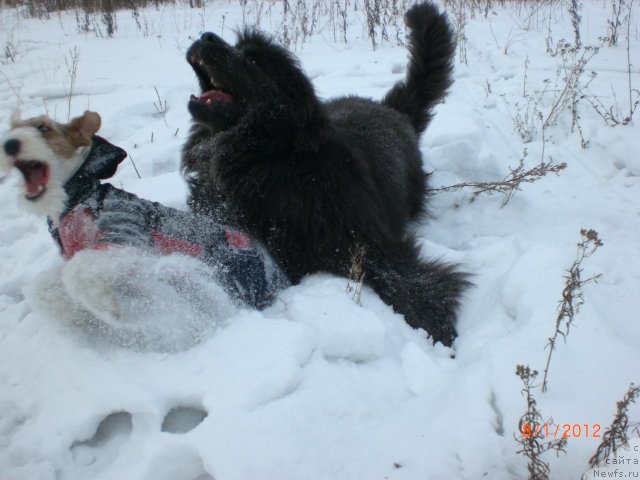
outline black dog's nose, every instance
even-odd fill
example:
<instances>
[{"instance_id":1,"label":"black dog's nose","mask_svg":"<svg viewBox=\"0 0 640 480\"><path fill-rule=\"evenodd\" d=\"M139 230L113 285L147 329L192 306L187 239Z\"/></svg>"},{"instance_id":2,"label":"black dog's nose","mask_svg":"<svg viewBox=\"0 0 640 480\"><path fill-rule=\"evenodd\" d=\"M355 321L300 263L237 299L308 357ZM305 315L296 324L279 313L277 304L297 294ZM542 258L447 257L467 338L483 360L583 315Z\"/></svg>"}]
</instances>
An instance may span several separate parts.
<instances>
[{"instance_id":1,"label":"black dog's nose","mask_svg":"<svg viewBox=\"0 0 640 480\"><path fill-rule=\"evenodd\" d=\"M215 34L210 32L206 32L201 35L201 42L204 43L208 43L225 44L224 40Z\"/></svg>"},{"instance_id":2,"label":"black dog's nose","mask_svg":"<svg viewBox=\"0 0 640 480\"><path fill-rule=\"evenodd\" d=\"M18 154L20 150L21 144L19 140L15 139L10 139L6 141L4 145L4 149L7 154L7 155L14 156Z\"/></svg>"},{"instance_id":3,"label":"black dog's nose","mask_svg":"<svg viewBox=\"0 0 640 480\"><path fill-rule=\"evenodd\" d=\"M215 42L218 37L214 34L210 32L206 32L201 35L201 41L206 42Z\"/></svg>"}]
</instances>

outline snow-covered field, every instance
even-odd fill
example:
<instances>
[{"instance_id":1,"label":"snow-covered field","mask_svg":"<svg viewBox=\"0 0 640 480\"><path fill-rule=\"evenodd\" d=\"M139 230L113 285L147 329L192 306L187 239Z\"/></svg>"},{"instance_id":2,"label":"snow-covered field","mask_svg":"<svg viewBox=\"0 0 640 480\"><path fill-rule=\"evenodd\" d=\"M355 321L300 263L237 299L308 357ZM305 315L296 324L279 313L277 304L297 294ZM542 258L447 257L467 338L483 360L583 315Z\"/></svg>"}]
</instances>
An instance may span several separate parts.
<instances>
[{"instance_id":1,"label":"snow-covered field","mask_svg":"<svg viewBox=\"0 0 640 480\"><path fill-rule=\"evenodd\" d=\"M461 263L475 281L464 301L454 350L431 345L422 332L414 331L370 290L365 289L359 306L346 291L347 279L318 274L282 292L274 305L261 313L224 306L198 345L166 353L152 343L123 347L106 333L83 328L83 316L60 301L65 289L83 289L76 272L102 268L108 273L137 270L141 281L153 285L155 272L172 267L199 275L199 267L180 259L152 260L138 268L126 259L83 258L65 268L44 221L19 210L20 177L12 173L0 188L0 480L226 480L527 479L526 459L517 454L518 422L526 407L515 368L522 363L543 371L568 268L575 258L580 228L595 228L605 245L583 262L583 279L602 273L600 281L584 286L584 302L565 342L561 340L551 362L548 392L534 391L540 411L560 425L580 425L563 455L547 454L552 479L579 479L601 438L592 438L598 424L602 435L629 384L640 379L640 130L633 124L609 127L584 98L577 105L585 148L566 108L544 130L544 153L542 128L565 85L562 55L555 51L558 40L574 41L567 5L529 7L503 6L466 20L463 62L457 57L454 86L424 137L423 150L433 187L503 179L526 153L525 168L544 162L567 163L566 170L523 186L504 207L502 195L480 195L471 203L471 189L440 193L431 199L432 220L416 227L427 255ZM103 116L101 135L127 150L136 166L126 159L111 183L146 198L185 210L185 187L179 172L180 148L191 122L185 105L198 84L183 54L204 27L231 40L244 15L239 3L217 1L200 10L178 5L140 10L140 30L129 12L118 12L115 38L77 32L75 14L65 12L46 21L23 18L11 9L0 10L0 48L6 49L0 64L0 130L4 130L17 107L23 118L46 113L62 121L90 109ZM321 23L307 43L296 46L303 65L323 98L352 93L379 99L404 73L406 50L388 43L372 51L358 12L350 14L348 43L335 43L330 25ZM603 46L587 65L578 87L597 75L581 93L628 113L626 26L616 47ZM157 331L170 343L201 319L183 302L164 302ZM580 27L583 45L599 45L598 37L606 35L611 2L584 0ZM269 31L279 30L281 3L257 14L248 3L244 17ZM630 29L631 83L640 88L638 7ZM122 321L142 330L155 328L144 304ZM162 300L148 287L146 300L153 305ZM636 406L631 419L640 419Z\"/></svg>"}]
</instances>

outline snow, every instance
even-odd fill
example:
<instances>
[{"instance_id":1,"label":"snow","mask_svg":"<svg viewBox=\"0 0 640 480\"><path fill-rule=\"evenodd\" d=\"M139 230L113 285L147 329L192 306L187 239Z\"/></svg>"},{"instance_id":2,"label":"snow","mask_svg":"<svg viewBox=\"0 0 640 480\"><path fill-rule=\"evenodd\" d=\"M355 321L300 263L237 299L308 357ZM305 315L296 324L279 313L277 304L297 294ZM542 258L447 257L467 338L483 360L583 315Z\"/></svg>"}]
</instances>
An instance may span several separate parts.
<instances>
[{"instance_id":1,"label":"snow","mask_svg":"<svg viewBox=\"0 0 640 480\"><path fill-rule=\"evenodd\" d=\"M271 307L262 312L239 309L221 292L200 264L181 257L149 258L128 251L86 252L64 265L42 219L23 213L17 201L21 179L11 173L0 188L0 480L94 480L399 479L526 479L526 460L517 454L518 422L526 407L515 368L519 363L543 370L567 270L575 258L580 228L597 229L605 245L583 263L583 279L602 273L600 281L584 286L585 301L565 342L560 341L552 359L548 392L534 391L541 413L559 424L608 425L630 382L639 381L640 349L637 292L640 286L640 137L637 125L609 127L585 100L579 103L580 124L588 146L583 150L579 134L571 131L571 113L565 110L547 131L543 158L540 120L534 120L531 141L525 144L514 126L514 114L528 110L547 116L563 82L562 56L546 54L547 40L573 39L570 18L563 5L546 5L534 10L506 5L469 19L465 29L467 65L457 59L454 85L423 138L423 153L434 187L504 178L526 152L527 169L543 161L567 162L566 170L522 187L505 207L499 195L472 196L468 189L431 197L431 220L415 227L426 254L459 263L473 275L474 286L465 296L458 325L460 335L452 350L430 342L365 287L358 305L346 291L348 279L317 274L282 292ZM185 210L186 189L179 172L180 149L190 124L186 103L198 84L183 55L205 26L231 40L244 15L236 3L216 2L193 11L182 4L141 10L142 31L128 12L119 12L115 39L77 32L74 12L53 15L49 21L22 18L13 9L0 9L0 47L10 46L16 59L0 63L0 124L6 126L17 107L23 118L47 112L62 122L91 108L103 117L101 135L130 152L111 183L143 197ZM379 98L404 74L406 49L386 44L372 51L357 13L350 13L349 43L333 43L329 26L321 22L315 35L296 50L322 97L356 94ZM628 110L625 34L615 47L603 46L586 68L583 85L592 69L598 73L587 89L605 104ZM566 455L545 454L554 479L576 479L586 470L600 438L569 438ZM582 42L595 45L606 32L609 7L602 2L582 3ZM280 4L259 15L247 5L247 20L259 18L263 29L276 31L280 23ZM636 8L631 30L631 59L639 52ZM79 53L76 81L72 88L68 67L75 47ZM183 297L178 280L187 277L194 295ZM99 315L108 328L96 328L87 309ZM640 85L639 67L632 65L633 89ZM128 313L119 319L107 313L115 308ZM637 422L640 410L634 406L629 415Z\"/></svg>"}]
</instances>

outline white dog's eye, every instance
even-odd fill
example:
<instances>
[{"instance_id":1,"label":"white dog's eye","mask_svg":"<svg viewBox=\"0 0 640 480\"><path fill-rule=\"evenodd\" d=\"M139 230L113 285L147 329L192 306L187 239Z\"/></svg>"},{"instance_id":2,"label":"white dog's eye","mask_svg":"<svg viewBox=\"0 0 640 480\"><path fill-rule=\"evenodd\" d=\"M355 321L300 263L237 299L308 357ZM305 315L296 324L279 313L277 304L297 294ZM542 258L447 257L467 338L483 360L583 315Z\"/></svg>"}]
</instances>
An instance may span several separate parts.
<instances>
[{"instance_id":1,"label":"white dog's eye","mask_svg":"<svg viewBox=\"0 0 640 480\"><path fill-rule=\"evenodd\" d=\"M36 129L41 133L46 133L50 131L50 129L46 124L42 123L37 125L36 124Z\"/></svg>"}]
</instances>

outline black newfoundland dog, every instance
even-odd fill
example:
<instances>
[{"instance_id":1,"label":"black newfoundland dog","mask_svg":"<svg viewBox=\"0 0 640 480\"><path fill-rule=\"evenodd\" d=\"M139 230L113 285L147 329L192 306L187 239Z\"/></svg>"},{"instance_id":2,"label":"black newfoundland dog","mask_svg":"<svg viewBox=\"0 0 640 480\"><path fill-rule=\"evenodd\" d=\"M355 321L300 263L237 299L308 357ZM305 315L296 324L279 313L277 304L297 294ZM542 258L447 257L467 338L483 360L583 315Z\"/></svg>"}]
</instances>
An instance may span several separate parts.
<instances>
[{"instance_id":1,"label":"black newfoundland dog","mask_svg":"<svg viewBox=\"0 0 640 480\"><path fill-rule=\"evenodd\" d=\"M456 336L454 321L461 292L468 284L466 277L451 265L423 258L407 225L425 212L426 179L419 147L419 137L429 123L434 105L442 99L451 83L452 59L455 49L452 32L445 16L429 3L414 6L407 13L410 59L406 79L396 84L381 102L357 97L344 97L325 102L318 99L311 83L292 54L259 31L248 30L240 35L234 47L212 33L206 33L188 49L187 58L201 83L201 96L192 95L188 108L195 122L183 152L182 167L190 187L190 207L223 223L240 226L264 244L292 282L297 283L308 273L325 272L346 276L351 269L353 252L364 247L364 283L370 286L414 327L424 328L434 340L450 346Z\"/></svg>"}]
</instances>

